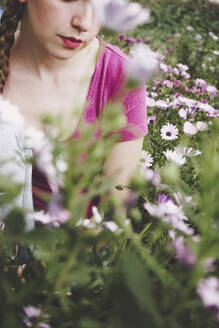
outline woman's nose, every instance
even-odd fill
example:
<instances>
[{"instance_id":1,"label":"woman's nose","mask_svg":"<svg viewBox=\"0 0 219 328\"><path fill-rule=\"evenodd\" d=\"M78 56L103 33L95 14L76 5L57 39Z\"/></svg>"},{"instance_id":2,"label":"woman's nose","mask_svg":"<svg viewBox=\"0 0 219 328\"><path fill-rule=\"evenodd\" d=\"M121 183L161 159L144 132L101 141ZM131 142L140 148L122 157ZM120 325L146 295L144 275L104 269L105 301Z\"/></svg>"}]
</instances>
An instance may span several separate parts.
<instances>
[{"instance_id":1,"label":"woman's nose","mask_svg":"<svg viewBox=\"0 0 219 328\"><path fill-rule=\"evenodd\" d=\"M73 15L72 20L72 26L82 32L86 32L90 30L92 26L93 16L93 10L91 5L87 3L87 4L82 5L79 7L78 8L77 12Z\"/></svg>"}]
</instances>

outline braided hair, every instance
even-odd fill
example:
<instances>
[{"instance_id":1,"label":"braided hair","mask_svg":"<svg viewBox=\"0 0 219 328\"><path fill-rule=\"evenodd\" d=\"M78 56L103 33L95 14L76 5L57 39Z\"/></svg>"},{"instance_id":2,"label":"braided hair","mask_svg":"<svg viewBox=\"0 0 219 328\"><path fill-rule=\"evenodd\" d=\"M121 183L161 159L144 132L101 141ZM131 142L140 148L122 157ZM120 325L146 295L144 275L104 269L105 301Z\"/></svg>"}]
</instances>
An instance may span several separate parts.
<instances>
[{"instance_id":1,"label":"braided hair","mask_svg":"<svg viewBox=\"0 0 219 328\"><path fill-rule=\"evenodd\" d=\"M9 73L9 63L10 51L14 43L15 39L14 35L17 28L18 24L22 17L24 9L24 4L19 2L18 0L7 0L6 6L1 18L0 25L0 93L3 93L4 86L6 82L7 77Z\"/></svg>"}]
</instances>

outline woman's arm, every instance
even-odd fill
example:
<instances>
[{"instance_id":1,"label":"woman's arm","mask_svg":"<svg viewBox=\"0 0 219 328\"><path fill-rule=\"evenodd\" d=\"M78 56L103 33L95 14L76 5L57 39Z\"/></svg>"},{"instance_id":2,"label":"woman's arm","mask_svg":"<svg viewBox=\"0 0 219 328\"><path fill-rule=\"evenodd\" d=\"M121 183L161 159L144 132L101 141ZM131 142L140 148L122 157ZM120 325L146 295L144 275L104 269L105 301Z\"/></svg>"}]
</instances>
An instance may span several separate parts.
<instances>
[{"instance_id":1,"label":"woman's arm","mask_svg":"<svg viewBox=\"0 0 219 328\"><path fill-rule=\"evenodd\" d=\"M121 142L115 145L108 158L105 164L104 174L108 177L113 176L114 182L114 186L119 185L128 185L131 178L138 166L140 159L142 150L143 142L143 136L142 138L136 139L131 141ZM120 203L125 203L123 202L127 200L129 192L127 189L122 191L117 189L113 188L112 193L118 199Z\"/></svg>"}]
</instances>

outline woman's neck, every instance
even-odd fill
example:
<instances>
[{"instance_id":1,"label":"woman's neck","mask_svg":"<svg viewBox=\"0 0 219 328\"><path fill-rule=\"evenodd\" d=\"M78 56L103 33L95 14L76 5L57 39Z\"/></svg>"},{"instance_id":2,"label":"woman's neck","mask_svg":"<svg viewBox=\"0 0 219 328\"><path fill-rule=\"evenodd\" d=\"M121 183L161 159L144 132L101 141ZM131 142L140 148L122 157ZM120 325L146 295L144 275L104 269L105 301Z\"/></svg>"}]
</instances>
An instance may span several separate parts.
<instances>
[{"instance_id":1,"label":"woman's neck","mask_svg":"<svg viewBox=\"0 0 219 328\"><path fill-rule=\"evenodd\" d=\"M67 59L61 59L51 55L45 52L45 51L38 43L31 39L21 26L21 30L16 32L15 37L15 43L11 50L11 62L20 64L26 70L33 74L40 80L47 80L48 78L54 80L60 80L69 75L76 74L80 74L81 69L87 61L89 57L89 53L91 53L99 47L99 42L97 38L95 38L84 48L79 52L75 53L71 58Z\"/></svg>"}]
</instances>

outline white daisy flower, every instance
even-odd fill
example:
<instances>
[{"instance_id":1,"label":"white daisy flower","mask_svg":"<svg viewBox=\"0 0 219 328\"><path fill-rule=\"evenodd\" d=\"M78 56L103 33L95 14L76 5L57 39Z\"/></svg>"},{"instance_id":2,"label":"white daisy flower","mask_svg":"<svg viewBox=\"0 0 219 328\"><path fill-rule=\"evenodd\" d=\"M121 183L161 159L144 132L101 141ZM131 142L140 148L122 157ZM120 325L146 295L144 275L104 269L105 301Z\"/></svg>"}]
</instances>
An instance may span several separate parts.
<instances>
[{"instance_id":1,"label":"white daisy flower","mask_svg":"<svg viewBox=\"0 0 219 328\"><path fill-rule=\"evenodd\" d=\"M207 104L199 102L197 103L199 107L199 108L201 111L210 113L214 112L215 109L210 104L206 103Z\"/></svg>"},{"instance_id":2,"label":"white daisy flower","mask_svg":"<svg viewBox=\"0 0 219 328\"><path fill-rule=\"evenodd\" d=\"M217 313L218 311L219 305L219 280L217 277L213 276L212 276L205 279L201 279L199 283L198 284L197 291L201 298L205 306L210 307L214 307L217 309Z\"/></svg>"},{"instance_id":3,"label":"white daisy flower","mask_svg":"<svg viewBox=\"0 0 219 328\"><path fill-rule=\"evenodd\" d=\"M178 165L182 165L186 163L186 159L180 152L175 149L176 150L172 150L168 149L168 150L163 152L166 157L168 161L171 161Z\"/></svg>"},{"instance_id":4,"label":"white daisy flower","mask_svg":"<svg viewBox=\"0 0 219 328\"><path fill-rule=\"evenodd\" d=\"M155 92L151 92L151 96L152 98L156 98L158 95L159 94Z\"/></svg>"},{"instance_id":5,"label":"white daisy flower","mask_svg":"<svg viewBox=\"0 0 219 328\"><path fill-rule=\"evenodd\" d=\"M176 98L177 101L181 103L181 105L186 105L186 106L190 107L194 105L195 105L196 101L193 99L181 96L180 96Z\"/></svg>"},{"instance_id":6,"label":"white daisy flower","mask_svg":"<svg viewBox=\"0 0 219 328\"><path fill-rule=\"evenodd\" d=\"M186 29L189 31L193 31L195 29L191 26L187 26Z\"/></svg>"},{"instance_id":7,"label":"white daisy flower","mask_svg":"<svg viewBox=\"0 0 219 328\"><path fill-rule=\"evenodd\" d=\"M198 131L196 126L190 122L185 122L183 126L183 132L187 135L195 135Z\"/></svg>"},{"instance_id":8,"label":"white daisy flower","mask_svg":"<svg viewBox=\"0 0 219 328\"><path fill-rule=\"evenodd\" d=\"M209 69L213 72L215 72L215 66L210 66Z\"/></svg>"},{"instance_id":9,"label":"white daisy flower","mask_svg":"<svg viewBox=\"0 0 219 328\"><path fill-rule=\"evenodd\" d=\"M218 38L213 32L209 32L209 36L214 40L217 41L218 39Z\"/></svg>"},{"instance_id":10,"label":"white daisy flower","mask_svg":"<svg viewBox=\"0 0 219 328\"><path fill-rule=\"evenodd\" d=\"M161 135L162 139L167 140L173 140L178 138L178 130L176 126L172 124L168 123L162 127L161 131Z\"/></svg>"},{"instance_id":11,"label":"white daisy flower","mask_svg":"<svg viewBox=\"0 0 219 328\"><path fill-rule=\"evenodd\" d=\"M141 165L143 165L143 166L148 168L152 166L153 162L153 158L151 154L148 152L143 150L141 156Z\"/></svg>"},{"instance_id":12,"label":"white daisy flower","mask_svg":"<svg viewBox=\"0 0 219 328\"><path fill-rule=\"evenodd\" d=\"M103 223L103 225L104 227L112 232L118 232L116 231L121 232L122 232L122 231L117 224L113 221L107 221Z\"/></svg>"},{"instance_id":13,"label":"white daisy flower","mask_svg":"<svg viewBox=\"0 0 219 328\"><path fill-rule=\"evenodd\" d=\"M184 147L183 150L183 155L187 157L192 157L200 155L202 152L191 147L187 148L188 147Z\"/></svg>"},{"instance_id":14,"label":"white daisy flower","mask_svg":"<svg viewBox=\"0 0 219 328\"><path fill-rule=\"evenodd\" d=\"M154 99L147 96L146 97L146 106L149 107L153 107L157 104L156 103Z\"/></svg>"},{"instance_id":15,"label":"white daisy flower","mask_svg":"<svg viewBox=\"0 0 219 328\"><path fill-rule=\"evenodd\" d=\"M185 119L186 119L188 114L188 110L187 110L184 108L180 108L178 112L178 113L180 117L180 118Z\"/></svg>"},{"instance_id":16,"label":"white daisy flower","mask_svg":"<svg viewBox=\"0 0 219 328\"><path fill-rule=\"evenodd\" d=\"M198 121L197 123L196 121L196 127L198 130L199 131L204 131L208 130L208 124L207 123L202 121Z\"/></svg>"},{"instance_id":17,"label":"white daisy flower","mask_svg":"<svg viewBox=\"0 0 219 328\"><path fill-rule=\"evenodd\" d=\"M93 206L92 209L92 211L94 218L95 223L99 224L101 223L103 219L96 206Z\"/></svg>"},{"instance_id":18,"label":"white daisy flower","mask_svg":"<svg viewBox=\"0 0 219 328\"><path fill-rule=\"evenodd\" d=\"M200 34L196 34L194 38L196 41L201 41L202 37Z\"/></svg>"},{"instance_id":19,"label":"white daisy flower","mask_svg":"<svg viewBox=\"0 0 219 328\"><path fill-rule=\"evenodd\" d=\"M165 109L170 106L169 105L167 102L168 101L162 100L161 99L156 101L156 105L158 108Z\"/></svg>"},{"instance_id":20,"label":"white daisy flower","mask_svg":"<svg viewBox=\"0 0 219 328\"><path fill-rule=\"evenodd\" d=\"M206 89L207 92L210 93L211 97L215 97L218 91L216 87L211 85L208 85Z\"/></svg>"}]
</instances>

